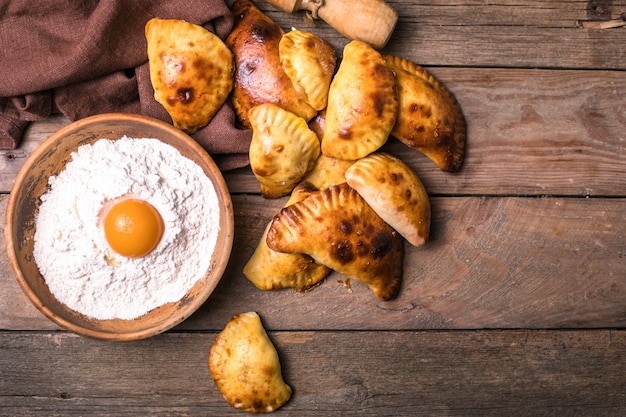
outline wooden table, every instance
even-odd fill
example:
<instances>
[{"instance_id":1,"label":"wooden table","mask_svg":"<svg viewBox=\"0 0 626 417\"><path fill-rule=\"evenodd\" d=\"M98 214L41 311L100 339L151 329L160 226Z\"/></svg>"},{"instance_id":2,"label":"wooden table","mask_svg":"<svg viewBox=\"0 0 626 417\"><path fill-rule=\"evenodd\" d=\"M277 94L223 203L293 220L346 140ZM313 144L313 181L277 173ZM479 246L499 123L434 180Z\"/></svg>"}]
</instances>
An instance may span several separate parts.
<instances>
[{"instance_id":1,"label":"wooden table","mask_svg":"<svg viewBox=\"0 0 626 417\"><path fill-rule=\"evenodd\" d=\"M196 314L171 331L148 340L126 343L110 343L83 338L59 329L35 309L20 290L8 264L4 242L0 248L0 415L242 415L221 398L207 370L207 356L216 334L235 313L257 310L279 353L285 378L295 393L277 415L318 416L553 415L626 416L626 36L626 0L566 1L426 1L392 0L401 18L385 51L413 60L427 68L456 95L468 122L468 147L464 166L458 174L444 174L420 154L394 141L384 148L400 157L419 173L431 196L433 215L430 243L421 248L406 247L405 281L397 301L379 302L367 288L353 281L349 291L335 273L319 287L307 293L258 291L243 275L242 268L256 246L266 223L285 202L260 197L257 183L248 167L225 174L235 206L236 224L234 250L227 271L215 293ZM0 215L4 217L10 186L25 158L50 134L68 122L60 116L33 124L19 149L0 152ZM322 22L309 29L301 14L290 16L259 0L257 5L284 28L297 27L313 31L329 40L340 51L347 41Z\"/></svg>"}]
</instances>

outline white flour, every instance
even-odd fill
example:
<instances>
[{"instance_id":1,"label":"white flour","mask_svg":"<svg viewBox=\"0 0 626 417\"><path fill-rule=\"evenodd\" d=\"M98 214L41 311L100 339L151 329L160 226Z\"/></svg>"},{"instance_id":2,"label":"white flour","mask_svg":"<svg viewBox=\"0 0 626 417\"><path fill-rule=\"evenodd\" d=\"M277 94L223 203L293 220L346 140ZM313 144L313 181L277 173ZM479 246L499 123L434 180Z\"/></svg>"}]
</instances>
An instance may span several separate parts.
<instances>
[{"instance_id":1,"label":"white flour","mask_svg":"<svg viewBox=\"0 0 626 417\"><path fill-rule=\"evenodd\" d=\"M81 146L72 156L72 160L61 173L49 179L50 189L42 197L36 224L34 251L35 260L50 290L57 299L76 311L95 319L134 319L165 303L179 300L209 268L219 229L219 210L216 192L212 183L197 164L181 155L176 149L155 139L134 139L125 137L116 141L102 139L91 145ZM110 250L99 222L99 214L105 202L126 195L142 199L153 205L162 216L165 226L163 237L155 250L141 258L126 258L116 254Z\"/></svg>"}]
</instances>

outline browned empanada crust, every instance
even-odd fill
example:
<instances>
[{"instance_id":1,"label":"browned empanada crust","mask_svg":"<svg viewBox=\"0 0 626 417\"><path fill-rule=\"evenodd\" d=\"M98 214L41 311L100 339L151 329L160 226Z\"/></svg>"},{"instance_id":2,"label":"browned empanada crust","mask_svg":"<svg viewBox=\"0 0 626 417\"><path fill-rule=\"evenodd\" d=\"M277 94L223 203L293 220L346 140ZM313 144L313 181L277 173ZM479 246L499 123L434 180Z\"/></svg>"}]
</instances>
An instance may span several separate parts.
<instances>
[{"instance_id":1,"label":"browned empanada crust","mask_svg":"<svg viewBox=\"0 0 626 417\"><path fill-rule=\"evenodd\" d=\"M264 291L291 288L296 291L303 292L311 289L324 280L331 272L329 268L316 262L312 257L304 254L293 254L274 251L267 246L266 239L270 224L268 224L254 253L244 267L243 272L248 280L259 289Z\"/></svg>"},{"instance_id":2,"label":"browned empanada crust","mask_svg":"<svg viewBox=\"0 0 626 417\"><path fill-rule=\"evenodd\" d=\"M284 208L275 216L267 233L267 246L276 251L290 253L305 253L320 263L338 272L368 285L380 300L391 300L397 296L402 282L404 240L399 233L381 219L356 191L344 183L316 192L299 202Z\"/></svg>"},{"instance_id":3,"label":"browned empanada crust","mask_svg":"<svg viewBox=\"0 0 626 417\"><path fill-rule=\"evenodd\" d=\"M249 113L249 119L253 132L249 150L250 167L260 183L262 195L268 198L277 198L288 194L301 179L313 168L320 153L320 144L317 135L310 130L305 120L298 116L276 105L269 103L264 103L252 108Z\"/></svg>"},{"instance_id":4,"label":"browned empanada crust","mask_svg":"<svg viewBox=\"0 0 626 417\"><path fill-rule=\"evenodd\" d=\"M386 54L384 58L390 68L395 72L399 103L397 119L391 134L406 145L421 152L432 160L443 172L458 172L464 159L466 136L466 122L460 107L452 93L432 75L420 66L406 59Z\"/></svg>"},{"instance_id":5,"label":"browned empanada crust","mask_svg":"<svg viewBox=\"0 0 626 417\"><path fill-rule=\"evenodd\" d=\"M291 398L292 389L283 379L279 357L275 347L266 332L259 316L256 312L252 311L235 315L217 336L210 350L208 364L209 370L224 399L234 408L250 413L266 413L274 411L282 406Z\"/></svg>"},{"instance_id":6,"label":"browned empanada crust","mask_svg":"<svg viewBox=\"0 0 626 417\"><path fill-rule=\"evenodd\" d=\"M269 222L260 240L254 253L244 267L244 275L258 288L262 290L274 290L286 288L292 288L297 291L306 291L317 285L331 272L328 267L318 264L308 255L283 253L274 251L267 246L266 239L270 225ZM286 204L288 206L305 198L318 189L308 183L300 183L294 189Z\"/></svg>"},{"instance_id":7,"label":"browned empanada crust","mask_svg":"<svg viewBox=\"0 0 626 417\"><path fill-rule=\"evenodd\" d=\"M279 44L284 32L277 24L260 10L249 0L236 0L231 8L235 18L233 28L226 40L226 44L233 53L235 62L235 73L233 90L231 96L233 107L239 121L246 127L251 127L248 118L248 111L256 105L264 103L273 103L309 121L317 112L307 103L305 97L297 92L292 82L283 69L279 57Z\"/></svg>"},{"instance_id":8,"label":"browned empanada crust","mask_svg":"<svg viewBox=\"0 0 626 417\"><path fill-rule=\"evenodd\" d=\"M279 44L279 55L284 71L292 81L297 91L305 96L308 104L318 111L326 108L329 87L335 71L336 57L334 47L324 39L312 33L294 29L284 34Z\"/></svg>"},{"instance_id":9,"label":"browned empanada crust","mask_svg":"<svg viewBox=\"0 0 626 417\"><path fill-rule=\"evenodd\" d=\"M322 154L317 159L313 168L304 178L303 181L309 182L318 189L325 189L332 185L336 185L346 182L345 171L352 165L354 161L345 160L328 157Z\"/></svg>"},{"instance_id":10,"label":"browned empanada crust","mask_svg":"<svg viewBox=\"0 0 626 417\"><path fill-rule=\"evenodd\" d=\"M422 246L429 238L431 215L431 208L428 193L418 176L401 160L389 154L381 152L375 152L355 162L345 172L346 182L357 191L374 210L391 226L396 230L410 243L415 246Z\"/></svg>"},{"instance_id":11,"label":"browned empanada crust","mask_svg":"<svg viewBox=\"0 0 626 417\"><path fill-rule=\"evenodd\" d=\"M315 132L321 143L325 129L325 125L326 109L322 110L308 122L309 128L314 132Z\"/></svg>"},{"instance_id":12,"label":"browned empanada crust","mask_svg":"<svg viewBox=\"0 0 626 417\"><path fill-rule=\"evenodd\" d=\"M396 83L393 72L386 64L381 54L370 46L360 41L352 41L344 47L343 56L329 90L325 121L325 128L321 144L323 154L338 159L355 160L361 158L378 149L386 142L395 123L398 107Z\"/></svg>"},{"instance_id":13,"label":"browned empanada crust","mask_svg":"<svg viewBox=\"0 0 626 417\"><path fill-rule=\"evenodd\" d=\"M234 65L232 53L220 38L203 27L182 20L153 18L146 23L145 31L151 83L153 87L155 100L163 106L170 116L174 126L191 135L208 124L227 99L232 89Z\"/></svg>"}]
</instances>

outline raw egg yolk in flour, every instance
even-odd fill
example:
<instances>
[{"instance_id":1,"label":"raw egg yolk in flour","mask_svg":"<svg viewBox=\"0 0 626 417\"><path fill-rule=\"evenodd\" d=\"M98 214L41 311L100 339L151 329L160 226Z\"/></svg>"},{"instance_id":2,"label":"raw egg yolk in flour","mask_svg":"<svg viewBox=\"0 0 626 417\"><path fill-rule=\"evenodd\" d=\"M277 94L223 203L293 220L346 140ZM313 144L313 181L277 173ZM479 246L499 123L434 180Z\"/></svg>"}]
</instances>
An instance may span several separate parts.
<instances>
[{"instance_id":1,"label":"raw egg yolk in flour","mask_svg":"<svg viewBox=\"0 0 626 417\"><path fill-rule=\"evenodd\" d=\"M126 257L133 258L145 256L153 250L161 240L164 229L163 219L157 210L144 200L136 199L122 199L111 207L106 214L103 224L104 231L106 239L112 249L119 254Z\"/></svg>"}]
</instances>

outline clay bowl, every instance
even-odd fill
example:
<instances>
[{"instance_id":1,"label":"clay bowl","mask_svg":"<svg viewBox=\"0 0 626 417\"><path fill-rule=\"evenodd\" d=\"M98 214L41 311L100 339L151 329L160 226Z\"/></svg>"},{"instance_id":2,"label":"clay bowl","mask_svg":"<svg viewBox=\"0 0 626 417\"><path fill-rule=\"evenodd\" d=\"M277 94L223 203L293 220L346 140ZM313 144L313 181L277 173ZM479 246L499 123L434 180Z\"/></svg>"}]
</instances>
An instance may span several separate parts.
<instances>
[{"instance_id":1,"label":"clay bowl","mask_svg":"<svg viewBox=\"0 0 626 417\"><path fill-rule=\"evenodd\" d=\"M104 114L86 118L67 125L44 141L29 157L18 174L10 194L6 215L5 235L8 257L21 288L37 309L58 325L70 331L91 338L114 341L124 341L142 339L164 332L186 319L202 305L214 290L222 276L231 254L234 230L233 210L229 192L220 171L209 155L190 137L166 123L139 115L121 114ZM147 137L156 138L178 149L183 155L197 163L212 181L218 195L220 215L218 240L210 263L211 268L180 301L163 305L134 320L97 320L74 311L54 298L40 273L33 256L35 230L40 196L47 191L48 178L62 171L70 158L70 154L80 146L104 138L115 140L125 135L131 137Z\"/></svg>"}]
</instances>

